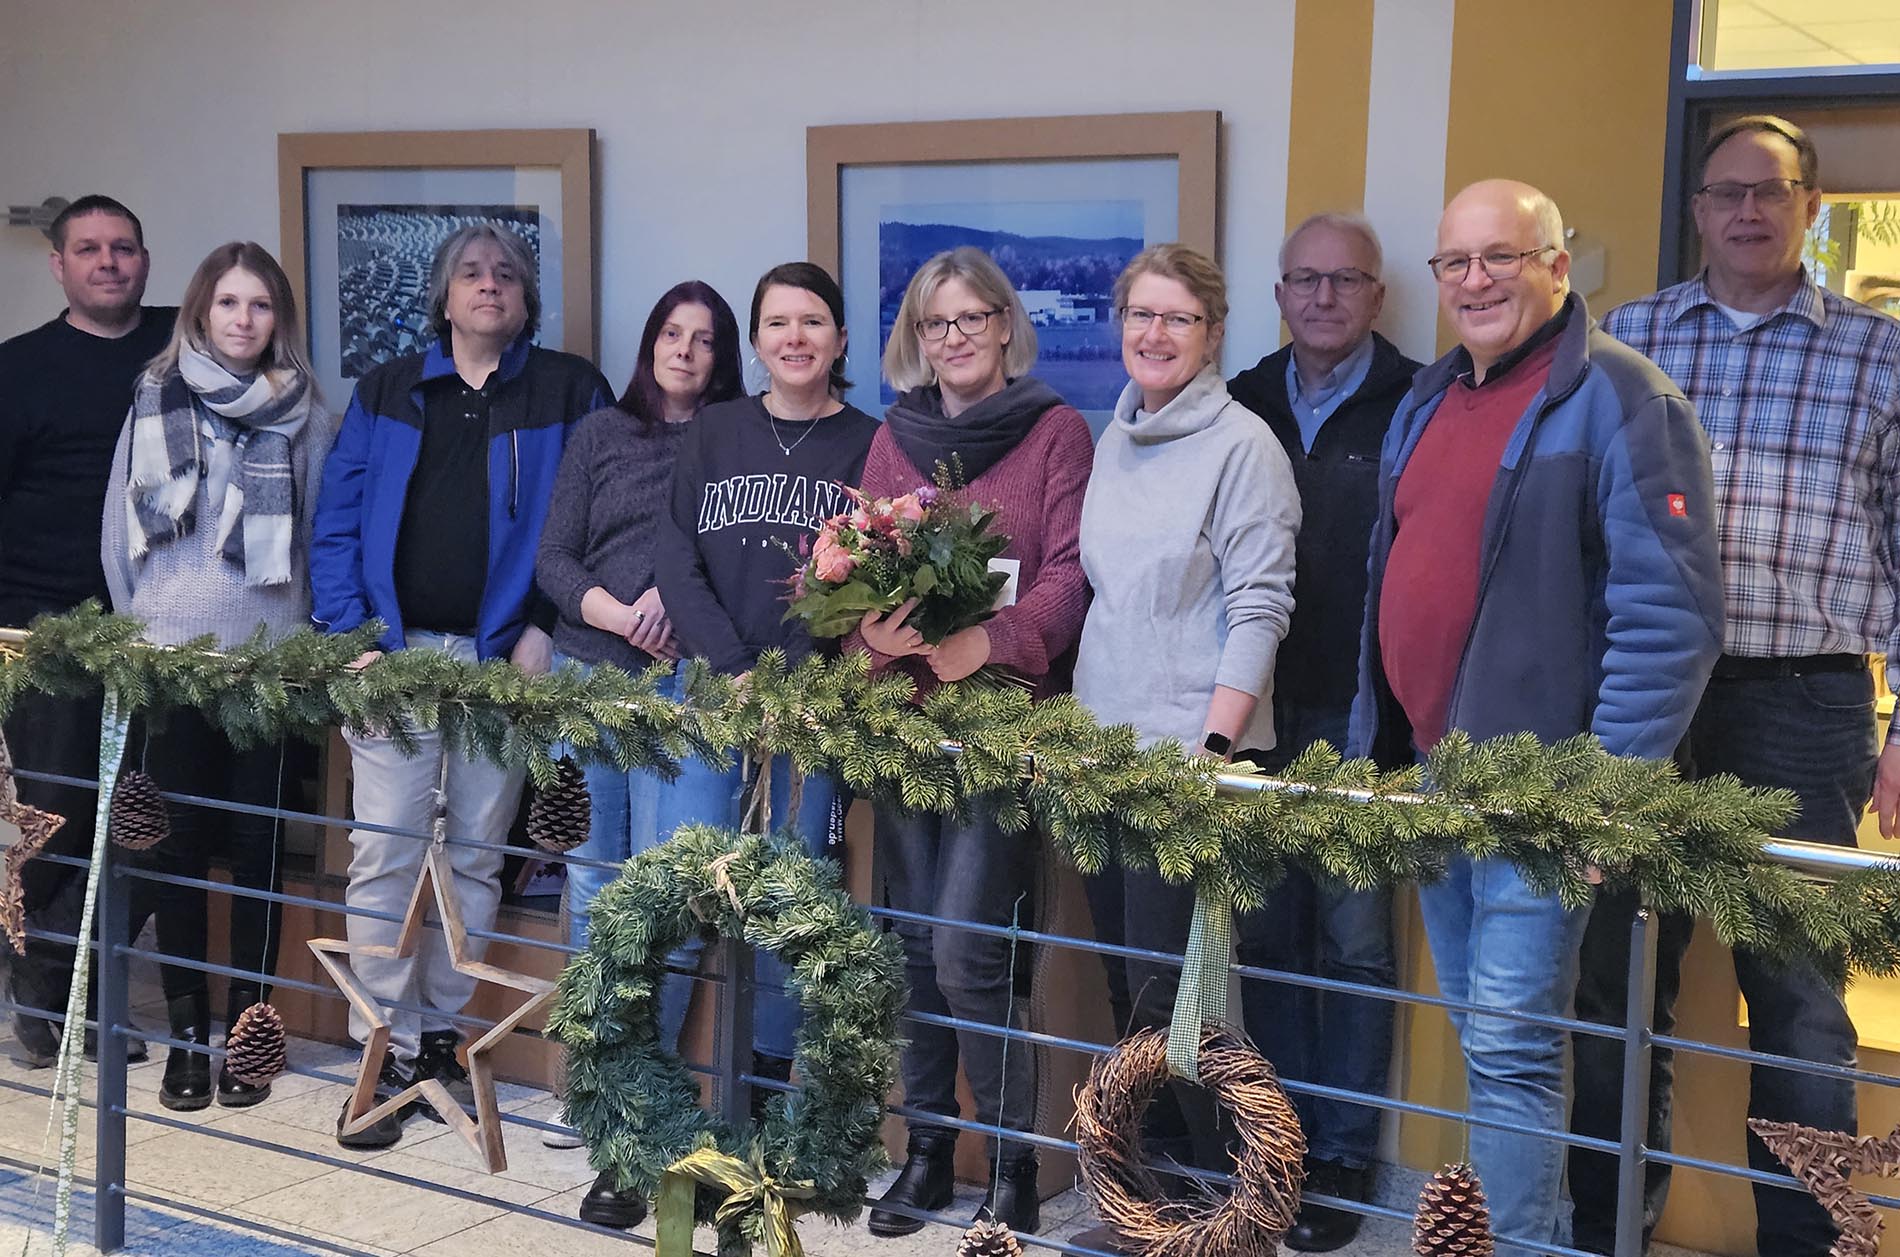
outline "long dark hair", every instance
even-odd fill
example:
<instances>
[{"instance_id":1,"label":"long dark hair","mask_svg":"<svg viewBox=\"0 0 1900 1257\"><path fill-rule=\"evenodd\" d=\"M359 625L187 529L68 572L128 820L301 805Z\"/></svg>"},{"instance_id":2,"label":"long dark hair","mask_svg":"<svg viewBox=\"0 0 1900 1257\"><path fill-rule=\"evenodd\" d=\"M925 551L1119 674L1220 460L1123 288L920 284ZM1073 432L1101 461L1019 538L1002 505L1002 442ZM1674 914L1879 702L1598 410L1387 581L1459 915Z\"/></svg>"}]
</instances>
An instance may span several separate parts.
<instances>
[{"instance_id":1,"label":"long dark hair","mask_svg":"<svg viewBox=\"0 0 1900 1257\"><path fill-rule=\"evenodd\" d=\"M756 344L763 298L769 287L780 286L800 289L813 293L825 304L842 336L846 328L843 295L838 282L822 267L807 261L780 264L767 271L759 280L752 299L747 339ZM829 385L834 396L841 397L851 386L845 375L845 360L842 354L830 364Z\"/></svg>"},{"instance_id":2,"label":"long dark hair","mask_svg":"<svg viewBox=\"0 0 1900 1257\"><path fill-rule=\"evenodd\" d=\"M650 425L664 421L664 395L653 370L656 341L675 310L683 304L698 303L711 313L713 342L711 373L699 403L703 406L737 397L744 392L737 320L728 303L710 285L698 280L687 280L669 289L653 307L640 338L634 372L617 404L618 408Z\"/></svg>"}]
</instances>

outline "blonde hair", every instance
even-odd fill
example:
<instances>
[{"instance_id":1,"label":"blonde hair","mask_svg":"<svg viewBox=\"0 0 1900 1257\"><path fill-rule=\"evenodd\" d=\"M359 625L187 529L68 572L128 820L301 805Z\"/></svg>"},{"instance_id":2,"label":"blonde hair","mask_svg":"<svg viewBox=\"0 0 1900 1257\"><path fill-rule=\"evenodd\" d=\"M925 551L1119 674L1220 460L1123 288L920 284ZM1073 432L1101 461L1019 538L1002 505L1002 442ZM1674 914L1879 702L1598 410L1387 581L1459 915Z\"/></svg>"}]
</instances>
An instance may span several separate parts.
<instances>
[{"instance_id":1,"label":"blonde hair","mask_svg":"<svg viewBox=\"0 0 1900 1257\"><path fill-rule=\"evenodd\" d=\"M954 279L966 284L987 307L1000 310L1008 323L1009 340L1004 349L1003 373L1011 380L1028 373L1037 359L1038 338L1020 298L1007 276L987 253L970 245L935 254L918 269L907 286L882 358L883 374L895 389L904 390L934 384L936 375L923 355L915 325L943 282Z\"/></svg>"},{"instance_id":2,"label":"blonde hair","mask_svg":"<svg viewBox=\"0 0 1900 1257\"><path fill-rule=\"evenodd\" d=\"M210 352L206 322L219 280L232 269L244 270L262 282L271 300L274 325L270 343L258 364L279 394L297 374L308 378L314 390L317 381L306 351L296 301L285 272L271 253L256 242L231 242L216 248L201 262L186 287L171 338L165 348L147 364L146 374L158 382L176 370L181 347L187 344L201 353Z\"/></svg>"},{"instance_id":3,"label":"blonde hair","mask_svg":"<svg viewBox=\"0 0 1900 1257\"><path fill-rule=\"evenodd\" d=\"M1229 311L1226 282L1220 267L1203 254L1181 243L1165 243L1150 246L1135 256L1117 279L1113 291L1113 306L1118 314L1126 305L1129 293L1135 280L1144 274L1152 274L1178 281L1204 306L1208 328L1222 326Z\"/></svg>"}]
</instances>

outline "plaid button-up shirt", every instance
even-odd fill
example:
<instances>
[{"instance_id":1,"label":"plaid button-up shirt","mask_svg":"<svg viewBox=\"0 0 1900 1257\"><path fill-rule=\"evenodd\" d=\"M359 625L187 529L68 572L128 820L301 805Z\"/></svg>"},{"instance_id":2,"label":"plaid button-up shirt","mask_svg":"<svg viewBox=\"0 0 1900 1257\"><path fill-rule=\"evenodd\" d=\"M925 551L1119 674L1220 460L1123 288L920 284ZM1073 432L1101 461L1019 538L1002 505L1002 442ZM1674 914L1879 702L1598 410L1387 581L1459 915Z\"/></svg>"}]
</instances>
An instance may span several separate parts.
<instances>
[{"instance_id":1,"label":"plaid button-up shirt","mask_svg":"<svg viewBox=\"0 0 1900 1257\"><path fill-rule=\"evenodd\" d=\"M1878 652L1900 658L1900 321L1813 285L1804 272L1802 284L1784 306L1742 330L1715 304L1702 276L1613 309L1602 321L1604 330L1653 360L1692 401L1710 438L1724 576L1727 653L1752 658Z\"/></svg>"}]
</instances>

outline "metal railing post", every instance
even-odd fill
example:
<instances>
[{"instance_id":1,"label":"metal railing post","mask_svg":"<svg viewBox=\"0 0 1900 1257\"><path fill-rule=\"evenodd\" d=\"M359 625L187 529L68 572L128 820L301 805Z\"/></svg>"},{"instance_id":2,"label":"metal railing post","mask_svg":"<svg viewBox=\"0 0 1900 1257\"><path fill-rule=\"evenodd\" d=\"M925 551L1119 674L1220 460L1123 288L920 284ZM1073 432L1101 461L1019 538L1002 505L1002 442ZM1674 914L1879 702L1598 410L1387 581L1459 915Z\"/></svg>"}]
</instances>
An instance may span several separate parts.
<instances>
[{"instance_id":1,"label":"metal railing post","mask_svg":"<svg viewBox=\"0 0 1900 1257\"><path fill-rule=\"evenodd\" d=\"M713 1064L717 1072L715 1095L719 1111L728 1122L738 1125L749 1120L752 1088L743 1078L752 1070L752 1048L754 1037L754 960L752 946L737 938L721 938L718 948L722 981L717 985L716 1033Z\"/></svg>"},{"instance_id":2,"label":"metal railing post","mask_svg":"<svg viewBox=\"0 0 1900 1257\"><path fill-rule=\"evenodd\" d=\"M107 842L102 848L105 865L100 874L97 918L98 950L96 960L98 1034L95 1189L95 1246L102 1254L118 1251L125 1242L125 1178L127 1071L126 1043L119 1035L129 1029L129 959L124 955L131 914L131 882L117 866L115 844Z\"/></svg>"},{"instance_id":3,"label":"metal railing post","mask_svg":"<svg viewBox=\"0 0 1900 1257\"><path fill-rule=\"evenodd\" d=\"M1646 904L1638 907L1631 924L1624 1039L1617 1211L1614 1249L1617 1257L1641 1257L1644 1250L1644 1229L1646 1170L1646 1139L1649 1121L1652 1022L1657 968L1657 934L1654 910Z\"/></svg>"}]
</instances>

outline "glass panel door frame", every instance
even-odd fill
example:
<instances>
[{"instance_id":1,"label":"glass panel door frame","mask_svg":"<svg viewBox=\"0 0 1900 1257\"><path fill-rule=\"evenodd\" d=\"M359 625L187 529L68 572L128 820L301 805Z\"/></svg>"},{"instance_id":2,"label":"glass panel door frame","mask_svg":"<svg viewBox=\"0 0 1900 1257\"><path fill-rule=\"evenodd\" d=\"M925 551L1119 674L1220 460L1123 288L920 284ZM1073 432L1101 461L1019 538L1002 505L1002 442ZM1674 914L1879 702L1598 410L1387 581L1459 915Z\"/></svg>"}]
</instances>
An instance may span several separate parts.
<instances>
[{"instance_id":1,"label":"glass panel door frame","mask_svg":"<svg viewBox=\"0 0 1900 1257\"><path fill-rule=\"evenodd\" d=\"M1657 283L1660 288L1690 277L1697 269L1698 249L1688 202L1694 191L1698 156L1717 119L1741 112L1774 113L1900 105L1900 72L1830 68L1780 72L1696 72L1700 51L1705 0L1675 0L1671 48L1668 131L1665 146Z\"/></svg>"}]
</instances>

